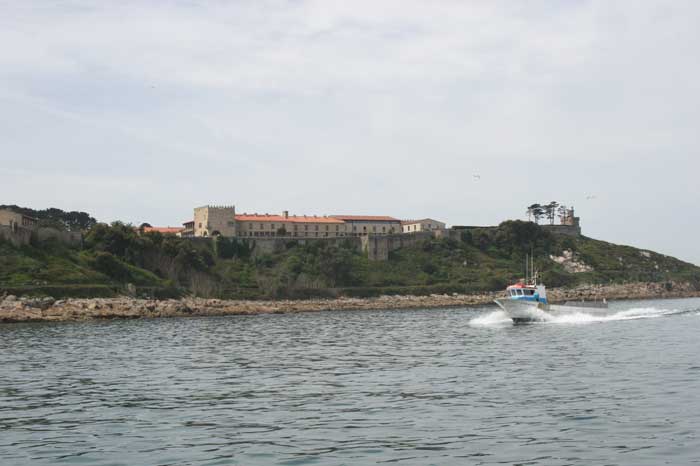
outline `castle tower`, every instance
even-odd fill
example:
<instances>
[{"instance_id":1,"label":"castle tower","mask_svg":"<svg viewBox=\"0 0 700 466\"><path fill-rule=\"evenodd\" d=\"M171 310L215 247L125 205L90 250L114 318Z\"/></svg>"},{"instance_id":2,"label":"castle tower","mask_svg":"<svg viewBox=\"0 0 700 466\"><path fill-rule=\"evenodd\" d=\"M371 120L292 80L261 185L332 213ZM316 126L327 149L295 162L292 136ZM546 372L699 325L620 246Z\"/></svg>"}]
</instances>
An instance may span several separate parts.
<instances>
[{"instance_id":1,"label":"castle tower","mask_svg":"<svg viewBox=\"0 0 700 466\"><path fill-rule=\"evenodd\" d=\"M235 210L235 206L214 206L209 205L200 207L194 209L194 236L199 237L221 236L230 237L236 236Z\"/></svg>"},{"instance_id":2,"label":"castle tower","mask_svg":"<svg viewBox=\"0 0 700 466\"><path fill-rule=\"evenodd\" d=\"M562 225L572 226L576 227L580 227L580 218L575 216L575 212L573 207L566 211L565 215L562 216L560 220Z\"/></svg>"}]
</instances>

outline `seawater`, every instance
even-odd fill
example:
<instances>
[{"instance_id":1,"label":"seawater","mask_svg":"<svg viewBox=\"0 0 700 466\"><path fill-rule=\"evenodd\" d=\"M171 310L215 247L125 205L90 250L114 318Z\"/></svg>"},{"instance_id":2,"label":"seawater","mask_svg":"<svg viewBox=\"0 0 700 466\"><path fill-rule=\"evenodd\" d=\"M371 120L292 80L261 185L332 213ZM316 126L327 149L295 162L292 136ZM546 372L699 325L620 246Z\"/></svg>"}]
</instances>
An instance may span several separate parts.
<instances>
[{"instance_id":1,"label":"seawater","mask_svg":"<svg viewBox=\"0 0 700 466\"><path fill-rule=\"evenodd\" d=\"M1 324L0 334L0 465L354 465L377 464L423 465L506 464L549 465L680 465L700 463L700 299L614 302L609 317L594 317L585 313L548 319L533 325L512 325L496 307L432 310L332 312L297 314L67 323Z\"/></svg>"}]
</instances>

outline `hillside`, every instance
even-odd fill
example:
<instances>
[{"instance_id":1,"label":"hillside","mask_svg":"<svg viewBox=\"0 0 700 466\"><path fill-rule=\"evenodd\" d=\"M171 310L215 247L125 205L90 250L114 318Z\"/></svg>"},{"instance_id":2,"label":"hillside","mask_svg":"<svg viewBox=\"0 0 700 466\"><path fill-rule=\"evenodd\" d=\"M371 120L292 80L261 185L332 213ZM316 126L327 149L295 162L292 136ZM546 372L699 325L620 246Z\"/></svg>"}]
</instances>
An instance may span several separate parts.
<instances>
[{"instance_id":1,"label":"hillside","mask_svg":"<svg viewBox=\"0 0 700 466\"><path fill-rule=\"evenodd\" d=\"M575 238L552 235L531 222L508 221L496 228L464 230L459 239L433 239L393 252L387 262L370 261L349 244L335 245L319 242L302 245L290 240L283 251L273 254L257 254L245 241L221 238L214 241L193 241L156 233L139 234L133 227L117 223L111 225L97 224L88 231L82 249L72 249L52 241L16 248L6 242L0 242L0 291L23 294L46 294L54 296L109 296L126 293L166 297L187 294L209 297L240 298L255 298L331 296L374 296L384 294L423 294L453 292L474 292L500 290L523 275L525 253L532 251L545 283L551 287L631 282L689 282L700 289L700 268L677 259L652 252L583 237Z\"/></svg>"}]
</instances>

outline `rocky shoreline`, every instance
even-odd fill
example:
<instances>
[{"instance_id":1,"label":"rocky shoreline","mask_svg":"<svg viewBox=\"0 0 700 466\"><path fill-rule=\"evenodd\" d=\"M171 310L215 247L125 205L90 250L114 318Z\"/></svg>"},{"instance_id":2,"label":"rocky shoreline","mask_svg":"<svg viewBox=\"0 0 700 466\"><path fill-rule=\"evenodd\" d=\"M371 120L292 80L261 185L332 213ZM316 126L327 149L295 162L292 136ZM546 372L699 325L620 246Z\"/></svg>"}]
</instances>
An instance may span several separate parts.
<instances>
[{"instance_id":1,"label":"rocky shoreline","mask_svg":"<svg viewBox=\"0 0 700 466\"><path fill-rule=\"evenodd\" d=\"M56 300L52 298L37 298L8 296L0 297L0 322L61 321L72 321L102 319L205 316L246 315L355 310L379 310L460 307L490 304L496 298L503 296L503 291L478 294L465 294L414 296L383 296L375 298L352 298L262 301L185 298L177 300L147 300L128 297ZM568 289L548 289L550 302L562 302L567 300L624 299L644 299L700 297L700 291L690 283L637 283L613 285L591 285Z\"/></svg>"}]
</instances>

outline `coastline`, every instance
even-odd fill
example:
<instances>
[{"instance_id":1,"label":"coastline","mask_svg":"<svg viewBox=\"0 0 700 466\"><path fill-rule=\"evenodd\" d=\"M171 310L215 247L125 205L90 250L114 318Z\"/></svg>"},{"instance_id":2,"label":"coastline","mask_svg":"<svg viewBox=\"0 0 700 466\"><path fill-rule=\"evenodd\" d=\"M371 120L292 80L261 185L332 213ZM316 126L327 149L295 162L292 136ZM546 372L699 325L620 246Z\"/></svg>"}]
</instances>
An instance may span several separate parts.
<instances>
[{"instance_id":1,"label":"coastline","mask_svg":"<svg viewBox=\"0 0 700 466\"><path fill-rule=\"evenodd\" d=\"M174 300L152 300L127 297L111 298L66 299L38 298L7 296L0 298L0 322L72 321L110 319L130 319L139 318L275 314L332 311L371 310L398 310L402 309L466 307L489 304L503 295L502 291L477 294L464 294L413 296L382 296L374 298L349 298L294 300L229 300L198 298L186 298ZM666 282L662 283L637 283L606 285L587 285L569 289L562 288L548 290L549 302L562 302L568 300L600 300L682 298L700 297L700 291L689 283Z\"/></svg>"}]
</instances>

